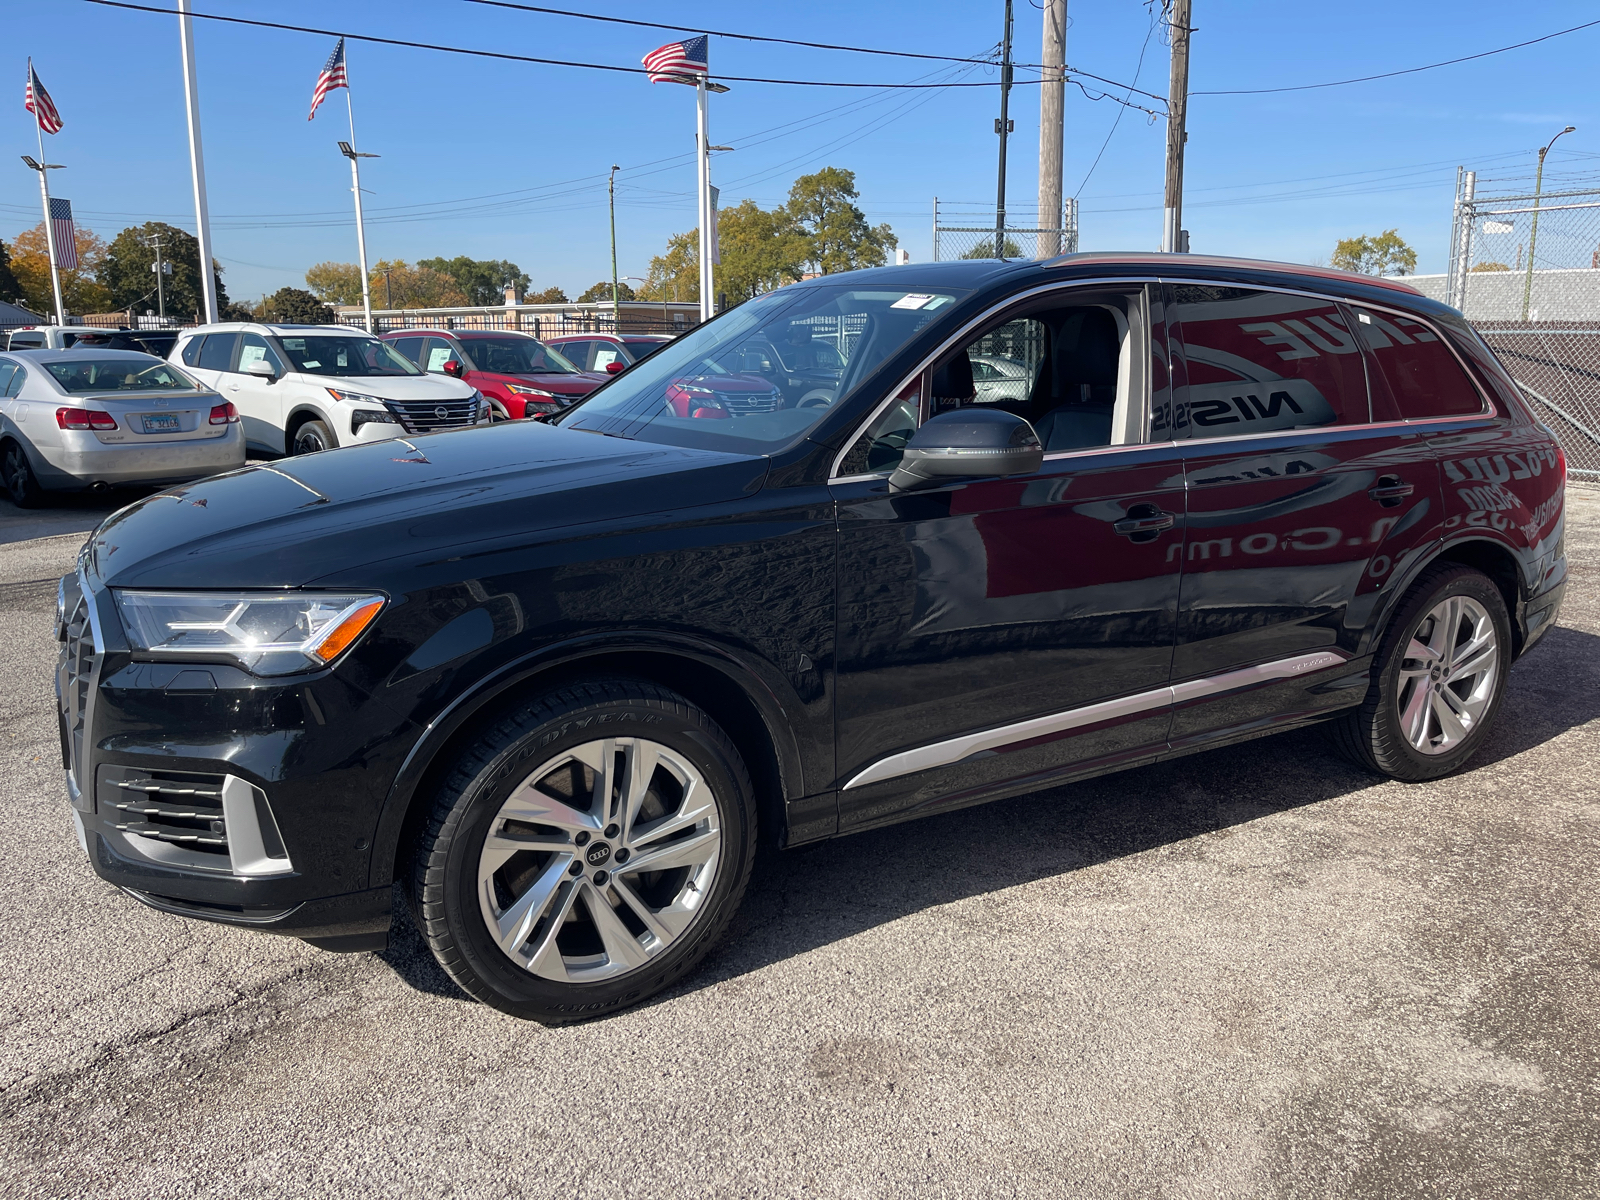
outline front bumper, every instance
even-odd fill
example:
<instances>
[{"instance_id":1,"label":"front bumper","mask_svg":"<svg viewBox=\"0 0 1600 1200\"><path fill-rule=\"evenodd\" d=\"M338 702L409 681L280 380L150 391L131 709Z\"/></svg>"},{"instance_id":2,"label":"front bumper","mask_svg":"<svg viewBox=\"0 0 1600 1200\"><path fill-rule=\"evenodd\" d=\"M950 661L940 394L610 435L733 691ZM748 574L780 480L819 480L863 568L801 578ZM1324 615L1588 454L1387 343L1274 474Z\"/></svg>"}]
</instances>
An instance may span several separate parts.
<instances>
[{"instance_id":1,"label":"front bumper","mask_svg":"<svg viewBox=\"0 0 1600 1200\"><path fill-rule=\"evenodd\" d=\"M390 924L390 885L369 886L372 839L382 805L414 736L407 722L331 671L268 681L222 664L134 662L126 651L109 594L86 592L79 575L62 580L61 649L56 680L67 790L82 845L97 875L162 911L304 938L334 950L381 949Z\"/></svg>"},{"instance_id":2,"label":"front bumper","mask_svg":"<svg viewBox=\"0 0 1600 1200\"><path fill-rule=\"evenodd\" d=\"M114 485L179 483L239 469L246 465L245 442L240 424L232 424L219 436L190 438L185 440L111 445L102 444L92 433L62 432L62 445L45 448L34 447L36 473L42 486L58 490L80 488L99 483Z\"/></svg>"}]
</instances>

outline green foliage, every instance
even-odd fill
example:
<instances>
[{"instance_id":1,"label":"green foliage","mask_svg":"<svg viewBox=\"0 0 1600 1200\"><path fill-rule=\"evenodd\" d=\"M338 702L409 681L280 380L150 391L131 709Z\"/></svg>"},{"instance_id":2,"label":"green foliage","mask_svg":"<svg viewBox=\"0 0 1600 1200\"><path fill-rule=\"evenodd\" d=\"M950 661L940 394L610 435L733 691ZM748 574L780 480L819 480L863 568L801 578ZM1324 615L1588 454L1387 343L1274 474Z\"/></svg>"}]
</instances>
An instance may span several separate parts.
<instances>
[{"instance_id":1,"label":"green foliage","mask_svg":"<svg viewBox=\"0 0 1600 1200\"><path fill-rule=\"evenodd\" d=\"M524 302L530 304L546 304L569 303L568 297L560 286L552 286L538 293L525 295Z\"/></svg>"},{"instance_id":2,"label":"green foliage","mask_svg":"<svg viewBox=\"0 0 1600 1200\"><path fill-rule=\"evenodd\" d=\"M308 269L305 276L306 282L312 293L320 300L331 305L356 305L362 302L360 271L359 264L328 261L322 261Z\"/></svg>"},{"instance_id":3,"label":"green foliage","mask_svg":"<svg viewBox=\"0 0 1600 1200\"><path fill-rule=\"evenodd\" d=\"M225 322L247 322L261 319L255 307L231 301L219 306L218 320Z\"/></svg>"},{"instance_id":4,"label":"green foliage","mask_svg":"<svg viewBox=\"0 0 1600 1200\"><path fill-rule=\"evenodd\" d=\"M109 290L112 309L131 309L137 313L158 309L157 278L153 269L157 256L151 240L159 235L162 245L161 259L172 266L172 274L164 278L165 305L168 316L202 317L204 301L197 239L187 231L163 222L154 221L123 229L109 246L98 273L99 281ZM228 302L222 283L220 266L213 262L213 277L217 292L219 308Z\"/></svg>"},{"instance_id":5,"label":"green foliage","mask_svg":"<svg viewBox=\"0 0 1600 1200\"><path fill-rule=\"evenodd\" d=\"M12 271L10 265L10 256L3 242L0 242L0 301L18 303L22 298L22 288Z\"/></svg>"},{"instance_id":6,"label":"green foliage","mask_svg":"<svg viewBox=\"0 0 1600 1200\"><path fill-rule=\"evenodd\" d=\"M1497 272L1508 271L1511 269L1509 265L1501 262L1493 261L1485 261L1474 265L1468 269L1472 272Z\"/></svg>"},{"instance_id":7,"label":"green foliage","mask_svg":"<svg viewBox=\"0 0 1600 1200\"><path fill-rule=\"evenodd\" d=\"M973 248L960 256L963 259L988 259L996 257L994 253L994 238L990 237L979 241ZM1007 259L1017 259L1022 257L1020 247L1014 239L1008 236L1004 236L1001 243L1004 252L1003 257Z\"/></svg>"},{"instance_id":8,"label":"green foliage","mask_svg":"<svg viewBox=\"0 0 1600 1200\"><path fill-rule=\"evenodd\" d=\"M417 267L438 272L452 279L456 287L466 298L466 304L476 306L499 305L504 304L504 289L509 284L515 284L518 294L523 295L531 284L530 278L515 264L505 260L473 260L463 255L448 259L437 257L418 261Z\"/></svg>"},{"instance_id":9,"label":"green foliage","mask_svg":"<svg viewBox=\"0 0 1600 1200\"><path fill-rule=\"evenodd\" d=\"M612 298L612 284L610 280L603 280L593 285L578 297L577 303L609 303ZM635 293L627 282L618 281L618 298L623 301L636 299Z\"/></svg>"},{"instance_id":10,"label":"green foliage","mask_svg":"<svg viewBox=\"0 0 1600 1200\"><path fill-rule=\"evenodd\" d=\"M1365 235L1339 240L1332 254L1331 264L1334 268L1372 275L1403 275L1416 271L1417 254L1398 234L1397 229L1391 228L1376 236Z\"/></svg>"},{"instance_id":11,"label":"green foliage","mask_svg":"<svg viewBox=\"0 0 1600 1200\"><path fill-rule=\"evenodd\" d=\"M283 287L264 300L260 319L275 322L303 324L332 324L336 320L332 310L307 290L291 287Z\"/></svg>"},{"instance_id":12,"label":"green foliage","mask_svg":"<svg viewBox=\"0 0 1600 1200\"><path fill-rule=\"evenodd\" d=\"M855 202L858 197L852 171L830 167L795 180L785 211L804 242L803 261L816 273L824 274L882 265L899 242L888 225L870 226Z\"/></svg>"}]
</instances>

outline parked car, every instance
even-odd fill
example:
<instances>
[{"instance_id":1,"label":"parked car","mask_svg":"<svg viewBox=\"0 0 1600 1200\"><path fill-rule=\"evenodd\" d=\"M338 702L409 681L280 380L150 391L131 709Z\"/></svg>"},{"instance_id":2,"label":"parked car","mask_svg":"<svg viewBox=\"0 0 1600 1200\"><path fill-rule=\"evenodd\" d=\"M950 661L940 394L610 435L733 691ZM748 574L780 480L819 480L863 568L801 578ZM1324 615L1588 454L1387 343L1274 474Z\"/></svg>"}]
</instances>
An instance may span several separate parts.
<instances>
[{"instance_id":1,"label":"parked car","mask_svg":"<svg viewBox=\"0 0 1600 1200\"><path fill-rule=\"evenodd\" d=\"M489 406L476 389L456 378L431 378L384 342L351 327L282 324L223 323L184 330L170 358L233 402L241 415L247 443L253 450L275 455L319 452L354 443L383 441L407 435L468 427L489 421Z\"/></svg>"},{"instance_id":2,"label":"parked car","mask_svg":"<svg viewBox=\"0 0 1600 1200\"><path fill-rule=\"evenodd\" d=\"M244 442L234 406L184 373L152 355L123 349L28 350L0 355L0 473L8 498L20 508L36 507L48 493L125 485L182 482L239 468L245 464Z\"/></svg>"},{"instance_id":3,"label":"parked car","mask_svg":"<svg viewBox=\"0 0 1600 1200\"><path fill-rule=\"evenodd\" d=\"M1006 356L974 354L969 356L972 369L976 401L981 403L1000 400L1026 401L1031 391L1034 373L1027 363Z\"/></svg>"},{"instance_id":4,"label":"parked car","mask_svg":"<svg viewBox=\"0 0 1600 1200\"><path fill-rule=\"evenodd\" d=\"M691 972L727 926L753 871L758 838L784 848L1320 723L1355 762L1396 780L1432 779L1466 767L1503 713L1509 668L1555 625L1565 587L1562 450L1461 315L1397 282L1321 269L1193 255L1083 255L1042 262L957 261L829 275L755 298L684 335L546 424L529 422L306 457L144 500L108 518L61 585L59 690L73 819L95 871L152 908L358 950L385 945L397 880L444 971L486 1005L552 1023L603 1015L640 1002ZM709 419L681 412L672 391L755 340L779 341L796 321L845 330L835 402ZM1041 346L1038 383L1026 398L977 403L971 348L993 344Z\"/></svg>"},{"instance_id":5,"label":"parked car","mask_svg":"<svg viewBox=\"0 0 1600 1200\"><path fill-rule=\"evenodd\" d=\"M137 351L164 358L168 356L179 335L178 329L130 329L125 327L113 329L87 326L22 326L8 332L0 331L0 349L66 349L78 346Z\"/></svg>"},{"instance_id":6,"label":"parked car","mask_svg":"<svg viewBox=\"0 0 1600 1200\"><path fill-rule=\"evenodd\" d=\"M607 374L585 372L549 346L527 334L515 331L483 331L407 330L383 334L383 339L426 372L464 380L481 391L492 407L495 420L553 415L596 389L609 378Z\"/></svg>"},{"instance_id":7,"label":"parked car","mask_svg":"<svg viewBox=\"0 0 1600 1200\"><path fill-rule=\"evenodd\" d=\"M544 340L580 369L594 372L617 373L650 355L672 341L675 335L582 333L558 335Z\"/></svg>"}]
</instances>

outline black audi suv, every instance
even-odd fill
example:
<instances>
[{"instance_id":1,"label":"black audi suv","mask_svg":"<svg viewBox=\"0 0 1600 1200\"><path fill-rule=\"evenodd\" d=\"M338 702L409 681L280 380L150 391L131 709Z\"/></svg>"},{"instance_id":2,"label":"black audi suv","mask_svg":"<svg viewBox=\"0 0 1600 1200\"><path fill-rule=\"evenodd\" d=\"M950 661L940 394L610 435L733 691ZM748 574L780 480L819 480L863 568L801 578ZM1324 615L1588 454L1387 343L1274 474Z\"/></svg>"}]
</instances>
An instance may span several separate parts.
<instances>
[{"instance_id":1,"label":"black audi suv","mask_svg":"<svg viewBox=\"0 0 1600 1200\"><path fill-rule=\"evenodd\" d=\"M696 966L740 904L760 842L784 848L1321 722L1354 760L1398 780L1434 779L1468 763L1500 710L1509 668L1555 621L1564 588L1563 454L1461 315L1398 283L1323 270L1201 256L1079 255L1041 263L953 262L830 275L758 297L677 339L546 424L510 423L310 454L168 490L115 513L94 533L60 590L58 690L70 806L93 870L150 907L356 952L385 946L397 881L441 966L470 994L509 1013L555 1023L612 1011L651 995ZM674 405L667 394L686 367L756 341L838 348L837 397L827 404L732 414ZM1026 366L1025 386L979 399L971 363L999 355Z\"/></svg>"}]
</instances>

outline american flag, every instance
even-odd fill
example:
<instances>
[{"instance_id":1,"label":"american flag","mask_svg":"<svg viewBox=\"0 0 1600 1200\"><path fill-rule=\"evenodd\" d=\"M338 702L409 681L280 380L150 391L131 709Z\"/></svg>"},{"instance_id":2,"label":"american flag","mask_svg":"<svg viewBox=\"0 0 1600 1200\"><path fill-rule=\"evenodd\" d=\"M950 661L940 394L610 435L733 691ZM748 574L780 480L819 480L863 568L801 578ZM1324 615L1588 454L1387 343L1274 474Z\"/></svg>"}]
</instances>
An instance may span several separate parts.
<instances>
[{"instance_id":1,"label":"american flag","mask_svg":"<svg viewBox=\"0 0 1600 1200\"><path fill-rule=\"evenodd\" d=\"M314 119L315 113L329 91L348 87L345 60L344 38L340 38L335 49L322 69L315 86L308 121Z\"/></svg>"},{"instance_id":2,"label":"american flag","mask_svg":"<svg viewBox=\"0 0 1600 1200\"><path fill-rule=\"evenodd\" d=\"M51 98L39 80L30 59L28 80L25 93L25 109L35 114L39 128L50 134L57 134L63 127L63 122Z\"/></svg>"},{"instance_id":3,"label":"american flag","mask_svg":"<svg viewBox=\"0 0 1600 1200\"><path fill-rule=\"evenodd\" d=\"M693 74L708 74L708 37L704 35L680 42L666 45L650 53L642 61L647 70L647 77L651 83L668 82L694 84Z\"/></svg>"},{"instance_id":4,"label":"american flag","mask_svg":"<svg viewBox=\"0 0 1600 1200\"><path fill-rule=\"evenodd\" d=\"M58 266L62 269L77 269L80 265L75 242L75 230L70 201L65 199L52 197L48 202Z\"/></svg>"}]
</instances>

